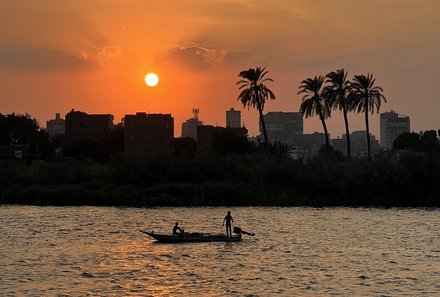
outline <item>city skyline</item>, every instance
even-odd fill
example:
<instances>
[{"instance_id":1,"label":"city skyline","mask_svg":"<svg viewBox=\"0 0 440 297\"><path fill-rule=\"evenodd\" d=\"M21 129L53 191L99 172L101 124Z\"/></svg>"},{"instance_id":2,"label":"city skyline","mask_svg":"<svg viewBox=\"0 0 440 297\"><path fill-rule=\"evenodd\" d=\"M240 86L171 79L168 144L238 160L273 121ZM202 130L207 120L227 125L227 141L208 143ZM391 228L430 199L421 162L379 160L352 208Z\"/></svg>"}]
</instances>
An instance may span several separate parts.
<instances>
[{"instance_id":1,"label":"city skyline","mask_svg":"<svg viewBox=\"0 0 440 297\"><path fill-rule=\"evenodd\" d=\"M310 133L304 133L303 128L303 121L306 119L302 117L300 112L268 112L263 115L267 123L267 127L271 142L276 141L281 141L287 143L293 143L296 141L286 140L286 137L294 137L298 135L312 135L317 134L324 135L323 131L313 131ZM199 120L199 109L193 109L193 116L181 124L182 127L180 136L173 132L174 138L178 138L191 137L197 140L197 126L207 126L219 128L247 128L243 125L239 125L241 112L232 108L225 111L225 125L205 123ZM380 126L380 130L378 135L370 132L370 136L383 138L382 132L389 133L389 127L383 123L383 117L391 116L408 121L404 128L400 127L398 131L393 131L392 139L388 139L386 143L392 142L400 134L404 132L411 132L409 123L410 116L400 114L392 110L378 113L381 119ZM50 136L57 134L64 135L64 127L65 119L61 118L60 113L55 113L55 117L46 121L47 131ZM89 114L86 112L73 109L66 114L66 118L71 114L75 113L98 117L103 116L108 116L112 118L112 126L127 126L127 117L133 117L132 113L124 115L121 122L113 122L114 116L108 113L104 114ZM156 117L169 116L173 118L173 114L153 113L146 113L142 111L136 111L135 115L151 116ZM234 121L239 121L234 126L228 125L228 117L231 117L231 112L233 113ZM331 137L331 140L345 140L346 134ZM351 130L349 134L356 133L365 133L366 130ZM248 138L262 137L261 131L257 136L248 135ZM173 121L172 126L174 132L176 126L181 126ZM387 149L391 149L388 143ZM62 128L60 125L60 120L62 123ZM425 132L421 130L419 133Z\"/></svg>"},{"instance_id":2,"label":"city skyline","mask_svg":"<svg viewBox=\"0 0 440 297\"><path fill-rule=\"evenodd\" d=\"M73 108L91 113L112 113L118 123L123 115L138 111L173 114L176 124L191 118L191 108L200 108L201 120L207 124L225 125L224 111L232 107L242 112L242 121L248 129L251 136L258 134L258 116L256 111L244 109L236 99L239 93L236 83L240 71L257 66L266 67L275 82L268 84L278 98L267 103L264 113L273 111L298 112L301 97L296 94L301 80L344 67L350 75L373 73L377 84L383 88L388 102L381 107L381 112L393 110L412 117L412 131L439 129L438 97L435 91L435 75L440 66L437 56L440 46L436 31L440 24L440 3L436 1L371 1L367 3L340 1L337 5L324 1L265 2L233 1L193 1L166 3L136 1L57 1L44 0L37 3L30 1L1 1L0 6L0 21L3 29L0 33L0 112L4 114L14 112L31 114L42 125L57 112L67 111ZM334 111L332 117L328 122L330 134L334 137L344 134L342 115ZM146 87L143 77L149 72L156 72L160 77L159 85L154 88ZM318 118L304 119L304 132L322 131ZM354 131L364 129L363 115L350 114L350 128ZM379 113L371 117L371 132L379 136ZM180 135L180 126L176 125L176 135Z\"/></svg>"}]
</instances>

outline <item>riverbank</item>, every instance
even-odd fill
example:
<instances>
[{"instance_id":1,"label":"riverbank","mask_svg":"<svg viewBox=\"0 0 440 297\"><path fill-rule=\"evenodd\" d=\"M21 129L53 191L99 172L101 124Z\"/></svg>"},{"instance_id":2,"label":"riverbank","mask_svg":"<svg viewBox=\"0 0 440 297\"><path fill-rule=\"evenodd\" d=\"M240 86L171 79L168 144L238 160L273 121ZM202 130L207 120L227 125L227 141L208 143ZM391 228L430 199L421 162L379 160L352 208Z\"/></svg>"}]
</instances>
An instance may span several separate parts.
<instances>
[{"instance_id":1,"label":"riverbank","mask_svg":"<svg viewBox=\"0 0 440 297\"><path fill-rule=\"evenodd\" d=\"M139 159L122 155L116 156L104 164L90 161L65 160L58 162L36 162L25 168L18 169L13 166L3 166L1 177L0 203L7 204L52 205L91 205L114 206L244 206L365 206L372 205L388 207L440 207L440 167L437 161L420 157L397 161L382 157L374 161L362 160L338 160L322 158L315 158L306 164L286 158L282 159L267 155L256 154L254 155L205 155L190 159L161 156Z\"/></svg>"}]
</instances>

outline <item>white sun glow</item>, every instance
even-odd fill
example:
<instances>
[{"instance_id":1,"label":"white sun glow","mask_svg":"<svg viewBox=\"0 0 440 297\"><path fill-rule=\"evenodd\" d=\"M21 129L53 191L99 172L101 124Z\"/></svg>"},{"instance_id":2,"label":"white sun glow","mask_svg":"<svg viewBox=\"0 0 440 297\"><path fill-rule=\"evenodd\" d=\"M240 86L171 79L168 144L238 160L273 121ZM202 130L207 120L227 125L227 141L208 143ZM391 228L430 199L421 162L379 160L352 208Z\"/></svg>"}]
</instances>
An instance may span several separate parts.
<instances>
[{"instance_id":1,"label":"white sun glow","mask_svg":"<svg viewBox=\"0 0 440 297\"><path fill-rule=\"evenodd\" d=\"M159 80L159 78L157 74L153 73L148 73L145 77L145 82L148 86L153 87L154 87L158 84Z\"/></svg>"}]
</instances>

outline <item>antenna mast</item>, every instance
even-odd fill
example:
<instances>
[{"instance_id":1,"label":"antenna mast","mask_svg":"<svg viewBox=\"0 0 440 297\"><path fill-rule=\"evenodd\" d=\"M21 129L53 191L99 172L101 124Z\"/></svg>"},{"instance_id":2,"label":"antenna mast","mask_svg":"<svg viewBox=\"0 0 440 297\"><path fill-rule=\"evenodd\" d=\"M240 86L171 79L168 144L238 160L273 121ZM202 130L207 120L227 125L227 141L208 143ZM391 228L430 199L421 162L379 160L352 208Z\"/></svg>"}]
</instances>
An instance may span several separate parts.
<instances>
[{"instance_id":1,"label":"antenna mast","mask_svg":"<svg viewBox=\"0 0 440 297\"><path fill-rule=\"evenodd\" d=\"M194 119L198 120L199 108L193 108L192 111L194 115Z\"/></svg>"}]
</instances>

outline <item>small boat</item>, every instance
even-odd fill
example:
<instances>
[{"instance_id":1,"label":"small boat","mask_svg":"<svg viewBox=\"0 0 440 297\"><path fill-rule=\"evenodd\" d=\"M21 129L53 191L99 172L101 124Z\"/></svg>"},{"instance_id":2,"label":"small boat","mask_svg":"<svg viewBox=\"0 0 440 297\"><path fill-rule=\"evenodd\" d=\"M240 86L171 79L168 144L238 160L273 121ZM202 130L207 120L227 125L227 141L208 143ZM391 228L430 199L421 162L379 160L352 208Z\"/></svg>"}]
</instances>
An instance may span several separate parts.
<instances>
[{"instance_id":1,"label":"small boat","mask_svg":"<svg viewBox=\"0 0 440 297\"><path fill-rule=\"evenodd\" d=\"M228 237L223 234L194 233L169 234L151 232L140 230L139 231L148 235L156 240L156 241L166 243L173 243L196 242L236 242L241 241L242 236L239 234L232 237Z\"/></svg>"},{"instance_id":2,"label":"small boat","mask_svg":"<svg viewBox=\"0 0 440 297\"><path fill-rule=\"evenodd\" d=\"M250 236L254 236L254 233L247 232L238 227L234 227L233 233L237 234L235 236L229 237L223 234L196 233L190 233L182 232L184 233L174 234L156 233L152 231L151 232L140 230L139 231L150 236L159 242L168 243L198 242L236 242L241 241L242 237L242 233Z\"/></svg>"}]
</instances>

